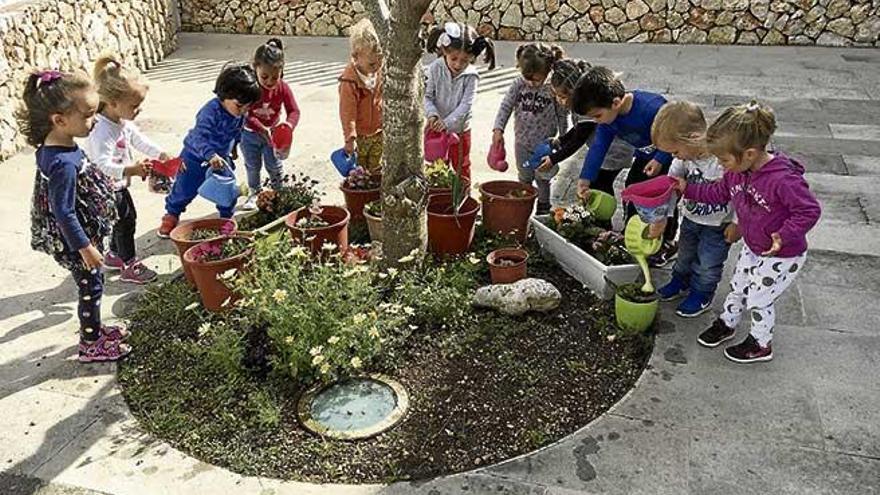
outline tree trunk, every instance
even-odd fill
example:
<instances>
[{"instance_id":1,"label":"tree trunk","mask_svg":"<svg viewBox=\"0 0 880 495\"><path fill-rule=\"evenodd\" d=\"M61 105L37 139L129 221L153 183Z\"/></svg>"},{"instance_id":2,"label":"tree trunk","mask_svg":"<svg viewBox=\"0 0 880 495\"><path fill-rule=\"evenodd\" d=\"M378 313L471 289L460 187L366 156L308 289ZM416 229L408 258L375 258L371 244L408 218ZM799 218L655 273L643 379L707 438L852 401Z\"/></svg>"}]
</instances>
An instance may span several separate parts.
<instances>
[{"instance_id":1,"label":"tree trunk","mask_svg":"<svg viewBox=\"0 0 880 495\"><path fill-rule=\"evenodd\" d=\"M389 14L384 0L365 1L386 55L383 70L384 84L383 119L384 158L382 194L384 242L383 246L386 262L392 264L415 249L424 251L427 243L426 212L427 184L424 179L422 140L424 121L423 105L424 85L421 64L422 47L419 39L420 21L429 4L429 0L395 0Z\"/></svg>"}]
</instances>

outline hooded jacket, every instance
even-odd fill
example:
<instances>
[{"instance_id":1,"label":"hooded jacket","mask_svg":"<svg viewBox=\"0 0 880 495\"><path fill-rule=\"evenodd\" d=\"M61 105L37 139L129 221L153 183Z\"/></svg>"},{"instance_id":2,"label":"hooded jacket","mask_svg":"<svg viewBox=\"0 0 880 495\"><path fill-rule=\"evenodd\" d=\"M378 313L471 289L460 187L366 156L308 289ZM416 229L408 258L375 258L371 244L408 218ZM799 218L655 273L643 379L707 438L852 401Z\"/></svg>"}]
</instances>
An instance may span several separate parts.
<instances>
[{"instance_id":1,"label":"hooded jacket","mask_svg":"<svg viewBox=\"0 0 880 495\"><path fill-rule=\"evenodd\" d=\"M339 113L345 141L355 138L371 136L382 130L382 104L383 93L381 72L377 73L377 80L376 87L371 92L361 80L356 70L354 62L349 62L338 79L339 83L338 89L340 102Z\"/></svg>"}]
</instances>

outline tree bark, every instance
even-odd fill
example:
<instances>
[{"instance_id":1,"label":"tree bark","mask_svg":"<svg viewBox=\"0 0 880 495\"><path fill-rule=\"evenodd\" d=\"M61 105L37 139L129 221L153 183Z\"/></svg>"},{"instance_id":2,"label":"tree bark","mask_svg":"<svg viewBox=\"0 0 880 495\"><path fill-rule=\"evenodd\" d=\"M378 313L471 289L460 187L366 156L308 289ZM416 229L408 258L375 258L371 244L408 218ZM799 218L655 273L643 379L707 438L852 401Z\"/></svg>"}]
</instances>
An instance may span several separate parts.
<instances>
[{"instance_id":1,"label":"tree bark","mask_svg":"<svg viewBox=\"0 0 880 495\"><path fill-rule=\"evenodd\" d=\"M372 0L365 3L383 47L385 62L383 69L383 123L384 157L382 193L384 244L383 248L386 262L392 264L415 249L425 252L427 240L426 213L427 185L424 179L422 140L424 121L423 105L424 89L423 75L420 62L423 51L419 37L420 21L431 0L395 0L389 9L384 0Z\"/></svg>"}]
</instances>

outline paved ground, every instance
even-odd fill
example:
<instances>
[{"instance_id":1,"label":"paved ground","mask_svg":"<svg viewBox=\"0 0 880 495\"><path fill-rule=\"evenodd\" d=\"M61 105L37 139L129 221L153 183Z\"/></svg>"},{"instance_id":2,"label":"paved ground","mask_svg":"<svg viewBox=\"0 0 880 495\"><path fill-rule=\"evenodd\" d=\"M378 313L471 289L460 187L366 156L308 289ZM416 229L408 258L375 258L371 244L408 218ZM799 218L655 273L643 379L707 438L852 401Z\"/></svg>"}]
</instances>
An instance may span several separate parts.
<instances>
[{"instance_id":1,"label":"paved ground","mask_svg":"<svg viewBox=\"0 0 880 495\"><path fill-rule=\"evenodd\" d=\"M809 180L825 206L822 220L811 236L811 253L805 271L781 302L774 362L749 367L729 363L719 352L698 348L694 337L712 318L708 315L693 321L678 320L666 306L661 315L661 330L649 368L631 394L606 415L574 435L539 452L497 466L424 483L365 487L315 486L239 476L184 455L141 431L118 395L112 365L80 366L75 361L74 287L62 270L28 248L28 209L33 173L33 158L26 152L1 165L6 186L0 192L0 244L4 258L0 281L0 494L38 494L357 493L671 493L737 494L742 493L880 493L880 311L876 306L880 283L880 51L817 48L614 45L567 45L569 53L622 70L629 85L702 102L712 115L726 105L757 94L775 106L780 124L776 145L808 160ZM153 84L140 124L167 149L175 153L198 108L209 96L211 84L223 59L245 58L263 38L215 35L182 35L180 50L148 74ZM332 199L339 200L334 172L325 158L339 142L334 81L346 53L343 39L289 39L287 74L304 112L290 166L324 181ZM510 44L501 44L501 69L485 75L475 111L474 161L477 181L499 176L482 167L494 114L504 88L513 76ZM170 245L152 235L161 211L161 200L138 183L133 187L140 214L138 242L150 265L167 275L178 267ZM104 310L123 315L133 287L110 280ZM211 213L206 204L196 203L189 215ZM557 197L571 189L564 178L557 186ZM560 176L571 178L577 165L573 162Z\"/></svg>"}]
</instances>

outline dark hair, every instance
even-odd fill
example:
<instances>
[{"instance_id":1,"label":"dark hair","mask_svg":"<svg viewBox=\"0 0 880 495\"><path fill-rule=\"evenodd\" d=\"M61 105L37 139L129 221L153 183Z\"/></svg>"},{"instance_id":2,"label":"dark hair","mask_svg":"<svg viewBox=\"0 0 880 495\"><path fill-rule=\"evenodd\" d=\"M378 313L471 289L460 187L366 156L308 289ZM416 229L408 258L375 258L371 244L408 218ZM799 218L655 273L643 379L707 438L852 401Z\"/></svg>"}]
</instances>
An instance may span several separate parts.
<instances>
[{"instance_id":1,"label":"dark hair","mask_svg":"<svg viewBox=\"0 0 880 495\"><path fill-rule=\"evenodd\" d=\"M579 79L572 96L572 109L576 114L585 115L590 111L599 108L611 108L615 98L623 98L626 93L625 87L616 74L608 68L600 66L594 66L586 71Z\"/></svg>"},{"instance_id":2,"label":"dark hair","mask_svg":"<svg viewBox=\"0 0 880 495\"><path fill-rule=\"evenodd\" d=\"M564 50L559 45L553 44L552 45L541 42L534 42L521 45L516 49L515 56L517 62L517 66L525 77L540 74L546 75L549 74L554 64L564 57Z\"/></svg>"},{"instance_id":3,"label":"dark hair","mask_svg":"<svg viewBox=\"0 0 880 495\"><path fill-rule=\"evenodd\" d=\"M563 59L555 62L552 66L551 86L556 89L563 89L569 93L573 93L576 86L581 76L591 67L590 63L580 59Z\"/></svg>"},{"instance_id":4,"label":"dark hair","mask_svg":"<svg viewBox=\"0 0 880 495\"><path fill-rule=\"evenodd\" d=\"M260 65L275 68L279 68L283 69L284 61L283 42L278 38L270 38L267 42L256 49L254 56L254 65L256 66Z\"/></svg>"},{"instance_id":5,"label":"dark hair","mask_svg":"<svg viewBox=\"0 0 880 495\"><path fill-rule=\"evenodd\" d=\"M234 99L243 104L248 104L256 102L260 99L262 94L255 71L250 65L238 62L230 62L223 67L216 81L214 92L220 100Z\"/></svg>"},{"instance_id":6,"label":"dark hair","mask_svg":"<svg viewBox=\"0 0 880 495\"><path fill-rule=\"evenodd\" d=\"M67 73L46 70L31 74L27 79L22 96L25 105L17 111L16 117L21 133L25 135L28 144L35 147L40 147L54 127L50 117L55 114L65 114L75 106L76 100L72 97L75 92L92 88L92 82L84 72L79 70Z\"/></svg>"},{"instance_id":7,"label":"dark hair","mask_svg":"<svg viewBox=\"0 0 880 495\"><path fill-rule=\"evenodd\" d=\"M426 43L426 48L428 52L436 53L439 57L444 55L444 50L462 50L475 57L484 54L483 61L489 65L488 69L491 70L495 68L495 55L494 44L492 40L484 36L480 36L473 27L459 23L448 23L443 27L437 26L432 29L428 36ZM450 43L444 47L439 44L440 37L447 33L446 26L457 25L461 36L454 37L450 36Z\"/></svg>"}]
</instances>

